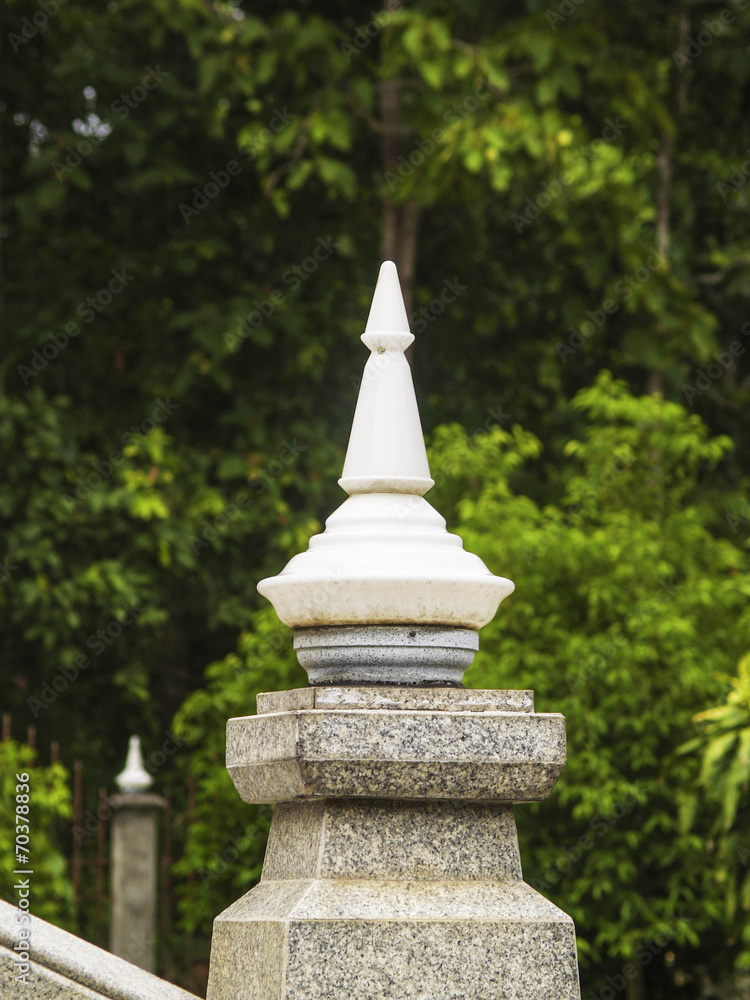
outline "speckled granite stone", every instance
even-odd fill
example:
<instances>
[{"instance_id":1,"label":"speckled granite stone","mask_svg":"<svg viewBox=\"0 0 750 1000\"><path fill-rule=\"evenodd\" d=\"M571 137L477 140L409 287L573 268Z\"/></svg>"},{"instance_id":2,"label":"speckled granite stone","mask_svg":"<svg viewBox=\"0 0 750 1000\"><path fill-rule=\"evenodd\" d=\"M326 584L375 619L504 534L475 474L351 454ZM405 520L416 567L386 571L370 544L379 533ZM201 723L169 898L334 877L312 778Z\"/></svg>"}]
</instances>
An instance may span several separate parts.
<instances>
[{"instance_id":1,"label":"speckled granite stone","mask_svg":"<svg viewBox=\"0 0 750 1000\"><path fill-rule=\"evenodd\" d=\"M102 1000L102 994L94 991L35 962L30 962L28 977L28 987L24 981L19 982L16 978L19 974L18 965L13 959L13 952L0 945L0 996L4 1000L19 997L28 997L32 1000Z\"/></svg>"},{"instance_id":2,"label":"speckled granite stone","mask_svg":"<svg viewBox=\"0 0 750 1000\"><path fill-rule=\"evenodd\" d=\"M577 1000L579 994L573 928L551 923L540 927L494 921L468 921L421 922L342 922L319 924L293 923L289 928L285 997L297 1000L387 1000ZM324 975L314 974L315 969L325 970Z\"/></svg>"},{"instance_id":3,"label":"speckled granite stone","mask_svg":"<svg viewBox=\"0 0 750 1000\"><path fill-rule=\"evenodd\" d=\"M225 911L215 922L208 996L211 1000L368 1000L415 998L422 1000L579 1000L573 924L569 917L521 881L389 881L359 880L262 881L253 891ZM264 982L234 972L237 956L258 955L258 971L267 966L273 971ZM280 966L286 971L280 988L277 971ZM268 948L275 953L275 961L268 961Z\"/></svg>"},{"instance_id":4,"label":"speckled granite stone","mask_svg":"<svg viewBox=\"0 0 750 1000\"><path fill-rule=\"evenodd\" d=\"M227 731L227 764L238 791L247 802L277 802L261 882L215 920L207 1000L580 1000L574 929L571 919L522 881L512 803L544 798L552 789L565 763L565 721L561 715L534 713L532 692L473 691L460 688L318 687L258 696L258 716L230 720Z\"/></svg>"},{"instance_id":5,"label":"speckled granite stone","mask_svg":"<svg viewBox=\"0 0 750 1000\"><path fill-rule=\"evenodd\" d=\"M475 801L515 803L540 800L548 796L562 770L560 765L528 764L497 764L480 767L470 763L439 762L419 763L357 761L349 762L290 762L271 762L261 767L249 766L229 770L236 788L243 800L252 803L288 801L309 797L375 797L401 799L457 799Z\"/></svg>"},{"instance_id":6,"label":"speckled granite stone","mask_svg":"<svg viewBox=\"0 0 750 1000\"><path fill-rule=\"evenodd\" d=\"M141 1000L198 1000L193 995L95 946L36 917L31 916L30 935L30 954L31 964L30 985L28 989L14 980L18 967L12 960L12 949L17 940L16 916L20 911L9 903L0 902L0 997L27 996L36 1000Z\"/></svg>"},{"instance_id":7,"label":"speckled granite stone","mask_svg":"<svg viewBox=\"0 0 750 1000\"><path fill-rule=\"evenodd\" d=\"M565 723L562 715L525 712L408 710L354 709L340 706L271 713L230 720L227 727L227 767L242 798L249 802L281 802L303 797L448 798L513 802L539 800L548 796L565 764Z\"/></svg>"},{"instance_id":8,"label":"speckled granite stone","mask_svg":"<svg viewBox=\"0 0 750 1000\"><path fill-rule=\"evenodd\" d=\"M355 711L300 712L297 717L296 745L298 757L318 761L333 758L339 760L450 761L472 763L516 763L547 762L558 760L564 748L564 724L562 716L512 713L479 713ZM256 749L259 756L267 751L265 747Z\"/></svg>"},{"instance_id":9,"label":"speckled granite stone","mask_svg":"<svg viewBox=\"0 0 750 1000\"><path fill-rule=\"evenodd\" d=\"M362 687L312 687L257 694L257 713L263 714L325 708L398 710L403 709L411 711L532 712L534 708L534 696L531 690L490 690L431 687L366 686Z\"/></svg>"},{"instance_id":10,"label":"speckled granite stone","mask_svg":"<svg viewBox=\"0 0 750 1000\"><path fill-rule=\"evenodd\" d=\"M494 804L454 802L408 802L381 800L328 800L280 804L275 810L263 870L263 879L333 878L392 879L480 879L518 880L522 875L515 824L512 807Z\"/></svg>"},{"instance_id":11,"label":"speckled granite stone","mask_svg":"<svg viewBox=\"0 0 750 1000\"><path fill-rule=\"evenodd\" d=\"M236 933L234 925L219 926L215 922L212 940L211 963L209 970L209 995L224 1000L279 1000L290 996L285 988L286 974L286 954L288 946L288 934L285 921L253 921L251 934ZM323 970L309 971L314 975L324 975Z\"/></svg>"}]
</instances>

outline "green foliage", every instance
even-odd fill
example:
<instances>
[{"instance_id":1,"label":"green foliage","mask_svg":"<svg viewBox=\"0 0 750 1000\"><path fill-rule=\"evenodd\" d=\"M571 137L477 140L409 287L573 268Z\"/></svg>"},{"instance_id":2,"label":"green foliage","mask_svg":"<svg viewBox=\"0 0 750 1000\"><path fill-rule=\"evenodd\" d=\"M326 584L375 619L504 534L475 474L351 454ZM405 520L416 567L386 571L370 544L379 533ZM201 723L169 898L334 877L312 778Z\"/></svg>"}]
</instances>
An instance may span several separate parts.
<instances>
[{"instance_id":1,"label":"green foliage","mask_svg":"<svg viewBox=\"0 0 750 1000\"><path fill-rule=\"evenodd\" d=\"M185 767L195 779L196 797L182 857L175 867L175 873L182 878L179 904L181 925L188 933L199 930L205 933L220 910L248 889L260 876L271 812L270 808L247 805L240 800L224 766L226 719L255 713L255 695L260 692L306 686L306 677L297 662L291 646L291 631L280 624L272 609L268 606L254 615L251 629L240 636L236 652L209 666L206 673L207 684L188 698L175 719L175 734L184 741L191 751Z\"/></svg>"},{"instance_id":2,"label":"green foliage","mask_svg":"<svg viewBox=\"0 0 750 1000\"><path fill-rule=\"evenodd\" d=\"M538 711L561 711L568 720L568 764L555 792L547 804L518 807L526 878L575 917L581 958L589 967L633 960L642 944L664 933L683 956L709 938L724 913L723 887L703 838L679 824L678 793L697 777L693 761L672 751L690 735L695 710L720 699L723 687L715 672L728 670L750 639L750 566L742 549L716 533L728 495L716 498L715 473L730 444L725 438L712 438L702 422L679 406L652 396L636 398L606 373L573 401L587 421L580 435L566 445L566 465L548 469L558 501L540 505L512 488L532 473L522 467L539 455L539 443L517 428L511 433L497 427L469 437L461 427L444 428L434 437L431 468L445 477L433 502L444 511L454 510L456 529L493 571L517 580L517 589L482 633L479 652L466 680L476 686L534 688ZM691 959L676 964L673 974L684 978ZM723 947L735 950L729 929Z\"/></svg>"},{"instance_id":3,"label":"green foliage","mask_svg":"<svg viewBox=\"0 0 750 1000\"><path fill-rule=\"evenodd\" d=\"M573 401L582 418L581 434L567 443L565 465L546 466L540 441L516 425L508 431L498 426L470 435L458 425L437 428L429 457L437 485L432 502L452 517L468 548L480 554L494 572L510 576L519 586L483 633L469 682L481 687L533 687L539 711L562 711L568 719L568 766L548 803L518 808L526 878L575 917L585 981L595 986L597 972L636 959L644 943L666 936L680 960L668 969L663 958L653 967L673 988L697 960L711 964L710 941L725 918L723 885L704 837L679 822L679 792L697 778L693 759L672 752L690 734L695 710L720 698L724 687L714 674L727 669L750 638L750 570L745 552L720 534L722 521L714 475L732 446L726 437L712 437L700 419L660 397L634 395L605 372ZM255 693L305 683L291 653L289 632L265 608L241 640L237 652L208 668L206 687L189 698L176 720L176 733L193 747L188 764L196 778L195 814L178 872L199 877L182 887L181 911L185 930L206 929L212 917L259 878L269 810L241 804L223 768L223 724L227 717L251 712ZM546 492L560 500L541 505L518 489L547 472ZM737 952L729 923L723 940L724 955ZM721 505L737 500L725 492Z\"/></svg>"},{"instance_id":4,"label":"green foliage","mask_svg":"<svg viewBox=\"0 0 750 1000\"><path fill-rule=\"evenodd\" d=\"M696 793L685 795L682 814L684 828L708 829L708 848L715 858L717 883L726 900L726 918L743 950L738 964L750 969L750 924L747 919L750 908L750 716L750 655L745 655L739 662L736 676L721 676L720 680L729 682L730 689L723 704L698 714L694 720L701 728L701 735L681 747L683 753L699 753L701 764ZM705 817L704 805L708 805L708 824Z\"/></svg>"},{"instance_id":5,"label":"green foliage","mask_svg":"<svg viewBox=\"0 0 750 1000\"><path fill-rule=\"evenodd\" d=\"M58 925L71 928L73 909L72 885L68 876L66 861L59 839L64 823L72 818L68 772L58 763L45 767L36 766L36 753L28 746L10 740L0 743L0 791L3 820L0 830L0 897L18 906L20 896L14 887L21 876L14 874L14 869L31 869L29 899L31 912ZM18 818L20 823L29 828L28 833L19 828L19 834L28 837L28 864L16 860L16 792L22 794L28 784L28 812ZM18 775L28 775L28 780L19 784Z\"/></svg>"},{"instance_id":6,"label":"green foliage","mask_svg":"<svg viewBox=\"0 0 750 1000\"><path fill-rule=\"evenodd\" d=\"M175 716L195 747L189 763L167 764L157 777L180 819L193 817L179 869L183 926L206 931L210 917L257 874L266 813L239 804L221 768L225 714L250 711L255 690L282 686L295 669L286 642L274 654L255 650L274 629L254 586L300 548L341 496L336 486L363 358L359 341L386 224L396 210L419 232L413 256L397 241L413 270L414 369L424 426L434 437L436 501L496 570L516 578L518 590L486 635L474 682L534 684L541 705L569 713L572 763L530 844L529 870L546 871L579 830L632 793L638 802L565 877L565 898L581 924L588 957L626 954L680 903L705 933L682 966L731 954L717 930L723 910L699 832L675 831L676 787L694 776L690 756L664 763L695 713L719 702L724 692L714 676L745 652L748 443L748 274L746 111L748 9L689 58L679 50L681 33L693 38L726 4L613 3L499 5L423 0L374 13L370 4L118 0L61 4L38 30L21 0L3 0L3 106L0 141L3 356L0 365L0 452L5 478L0 500L0 627L6 711L85 763L87 809L98 786L111 787L132 731L157 748ZM204 889L200 877L251 822L243 857ZM195 769L196 806L187 803L186 767ZM448 304L438 298L446 281L464 289ZM210 833L212 794L222 821ZM585 923L595 902L601 926Z\"/></svg>"},{"instance_id":7,"label":"green foliage","mask_svg":"<svg viewBox=\"0 0 750 1000\"><path fill-rule=\"evenodd\" d=\"M119 763L135 718L154 738L167 729L184 693L174 682L186 654L185 643L193 641L202 649L206 633L250 624L249 603L255 600L242 566L213 580L227 547L258 537L262 523L286 521L269 545L269 551L286 551L305 537L308 518L293 516L281 492L292 479L293 455L270 475L251 454L244 458L241 473L217 469L217 484L208 483L209 459L196 449L178 449L157 405L148 409L161 415L165 423L149 427L148 418L116 440L118 447L102 454L85 449L67 420L72 405L65 396L49 400L37 386L23 399L0 398L0 451L5 471L5 486L0 503L0 519L10 527L5 558L6 573L0 583L0 611L6 623L5 670L21 696L13 699L29 719L51 736L74 736L68 751L85 753L84 743L59 724L67 717L91 717L106 690L126 708L119 745L104 747L111 735L106 729L93 736L106 758ZM156 671L155 648L171 663L171 672ZM173 594L181 589L184 599L175 603Z\"/></svg>"}]
</instances>

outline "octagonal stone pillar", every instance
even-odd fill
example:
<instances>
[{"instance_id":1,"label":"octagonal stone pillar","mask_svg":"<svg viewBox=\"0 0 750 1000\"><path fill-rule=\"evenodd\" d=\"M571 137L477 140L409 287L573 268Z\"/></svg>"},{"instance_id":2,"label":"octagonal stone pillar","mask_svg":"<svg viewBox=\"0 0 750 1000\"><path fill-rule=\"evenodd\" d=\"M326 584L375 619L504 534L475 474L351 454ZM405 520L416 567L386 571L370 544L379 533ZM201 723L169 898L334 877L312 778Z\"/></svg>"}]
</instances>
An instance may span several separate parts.
<instances>
[{"instance_id":1,"label":"octagonal stone pillar","mask_svg":"<svg viewBox=\"0 0 750 1000\"><path fill-rule=\"evenodd\" d=\"M549 795L565 763L565 727L562 715L534 713L532 692L374 687L309 689L258 696L258 715L229 720L227 763L237 790L246 802L277 802L260 884L221 914L215 921L208 1000L376 1000L410 998L417 1000L579 1000L573 921L523 881L512 803L539 800Z\"/></svg>"},{"instance_id":2,"label":"octagonal stone pillar","mask_svg":"<svg viewBox=\"0 0 750 1000\"><path fill-rule=\"evenodd\" d=\"M240 796L247 802L276 804L260 883L215 919L207 1000L580 1000L573 920L523 881L513 804L544 799L552 790L565 764L565 721L561 715L534 712L533 692L466 690L460 684L478 646L478 631L515 587L468 551L422 495L432 486L405 349L412 339L393 263L383 264L363 340L370 350L340 486L350 495L301 554L259 588L294 632L294 646L312 684L307 689L258 695L257 715L228 720L227 766Z\"/></svg>"}]
</instances>

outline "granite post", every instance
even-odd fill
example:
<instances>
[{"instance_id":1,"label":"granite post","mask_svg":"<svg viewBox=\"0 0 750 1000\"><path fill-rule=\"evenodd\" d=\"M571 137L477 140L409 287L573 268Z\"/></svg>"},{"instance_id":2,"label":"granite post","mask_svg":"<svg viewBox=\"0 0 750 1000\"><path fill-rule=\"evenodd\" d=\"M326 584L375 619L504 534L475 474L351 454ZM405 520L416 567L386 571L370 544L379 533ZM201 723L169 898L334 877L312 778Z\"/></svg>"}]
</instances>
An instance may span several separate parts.
<instances>
[{"instance_id":1,"label":"granite post","mask_svg":"<svg viewBox=\"0 0 750 1000\"><path fill-rule=\"evenodd\" d=\"M560 714L535 712L532 692L468 690L461 680L478 647L478 632L515 585L494 575L445 528L445 521L423 497L432 485L405 348L412 341L394 264L382 265L363 340L371 352L361 384L341 485L349 496L303 553L294 557L278 576L261 581L259 589L294 632L294 645L311 687L258 696L257 715L228 720L226 766L243 801L276 804L260 883L215 919L207 1000L580 1000L573 921L523 881L513 805L546 798L565 764L565 721Z\"/></svg>"},{"instance_id":2,"label":"granite post","mask_svg":"<svg viewBox=\"0 0 750 1000\"><path fill-rule=\"evenodd\" d=\"M132 736L125 769L116 779L120 793L109 798L112 809L111 862L112 917L110 933L110 951L149 972L156 970L156 938L158 883L158 832L159 816L165 805L164 798L148 792L153 780L143 766L138 736Z\"/></svg>"}]
</instances>

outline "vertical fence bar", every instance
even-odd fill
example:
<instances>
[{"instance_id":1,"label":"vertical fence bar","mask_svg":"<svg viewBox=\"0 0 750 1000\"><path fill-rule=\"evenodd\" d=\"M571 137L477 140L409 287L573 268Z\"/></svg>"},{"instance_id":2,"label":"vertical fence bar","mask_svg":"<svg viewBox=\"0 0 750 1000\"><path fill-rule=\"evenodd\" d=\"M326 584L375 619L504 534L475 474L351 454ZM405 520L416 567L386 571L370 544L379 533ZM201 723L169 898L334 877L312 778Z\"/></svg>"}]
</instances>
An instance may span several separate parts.
<instances>
[{"instance_id":1,"label":"vertical fence bar","mask_svg":"<svg viewBox=\"0 0 750 1000\"><path fill-rule=\"evenodd\" d=\"M195 808L195 774L189 769L187 783L187 795L186 818L187 830L189 831L192 826ZM187 937L189 954L194 954L193 941L193 932L191 931ZM187 877L188 884L192 885L195 881L195 874L192 870Z\"/></svg>"},{"instance_id":2,"label":"vertical fence bar","mask_svg":"<svg viewBox=\"0 0 750 1000\"><path fill-rule=\"evenodd\" d=\"M53 765L59 762L59 743L56 741L52 741L50 747L50 764Z\"/></svg>"},{"instance_id":3,"label":"vertical fence bar","mask_svg":"<svg viewBox=\"0 0 750 1000\"><path fill-rule=\"evenodd\" d=\"M187 788L187 806L186 811L187 829L190 830L192 826L195 806L195 775L190 771L188 775ZM191 871L187 877L187 882L192 884L195 880L195 873Z\"/></svg>"},{"instance_id":4,"label":"vertical fence bar","mask_svg":"<svg viewBox=\"0 0 750 1000\"><path fill-rule=\"evenodd\" d=\"M82 819L82 764L81 760L75 760L73 771L73 841L72 864L72 877L74 901L77 907L80 902L81 865Z\"/></svg>"},{"instance_id":5,"label":"vertical fence bar","mask_svg":"<svg viewBox=\"0 0 750 1000\"><path fill-rule=\"evenodd\" d=\"M36 748L36 726L30 725L27 730L27 744L32 750Z\"/></svg>"},{"instance_id":6,"label":"vertical fence bar","mask_svg":"<svg viewBox=\"0 0 750 1000\"><path fill-rule=\"evenodd\" d=\"M96 943L102 947L106 947L106 938L103 918L106 895L106 871L107 865L106 842L107 793L105 788L99 788L99 799L97 839L96 882L96 925L95 929Z\"/></svg>"},{"instance_id":7,"label":"vertical fence bar","mask_svg":"<svg viewBox=\"0 0 750 1000\"><path fill-rule=\"evenodd\" d=\"M12 719L11 715L7 713L3 713L2 720L2 742L9 742L11 738L12 726Z\"/></svg>"},{"instance_id":8,"label":"vertical fence bar","mask_svg":"<svg viewBox=\"0 0 750 1000\"><path fill-rule=\"evenodd\" d=\"M170 980L174 974L170 938L171 908L171 885L170 880L171 858L171 802L166 796L163 816L161 864L161 887L159 903L159 936L157 955L157 960L162 974Z\"/></svg>"}]
</instances>

